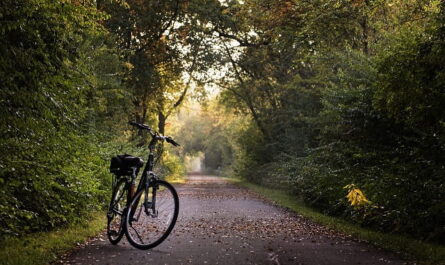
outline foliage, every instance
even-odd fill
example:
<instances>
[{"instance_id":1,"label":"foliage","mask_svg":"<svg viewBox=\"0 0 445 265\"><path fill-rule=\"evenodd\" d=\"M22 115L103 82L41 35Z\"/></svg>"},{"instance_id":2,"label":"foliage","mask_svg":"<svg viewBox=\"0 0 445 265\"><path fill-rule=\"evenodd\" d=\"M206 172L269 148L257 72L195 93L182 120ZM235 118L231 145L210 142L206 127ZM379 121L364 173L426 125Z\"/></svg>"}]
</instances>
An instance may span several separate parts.
<instances>
[{"instance_id":1,"label":"foliage","mask_svg":"<svg viewBox=\"0 0 445 265\"><path fill-rule=\"evenodd\" d=\"M3 1L0 6L1 36L0 78L2 82L0 112L0 125L1 129L0 146L1 151L0 158L0 205L1 209L0 228L2 236L15 235L34 231L47 230L68 223L80 221L91 211L102 207L102 202L108 197L109 179L107 172L107 144L99 144L104 140L109 139L110 133L106 134L91 126L108 115L114 118L115 110L102 110L113 101L119 101L118 97L121 93L117 91L118 78L107 77L108 74L118 75L119 61L110 45L110 38L97 21L106 18L86 1L82 5L74 1L63 1L55 3L47 0L31 0L27 1ZM103 124L103 130L111 128Z\"/></svg>"},{"instance_id":2,"label":"foliage","mask_svg":"<svg viewBox=\"0 0 445 265\"><path fill-rule=\"evenodd\" d=\"M358 188L353 184L348 184L343 188L348 190L348 195L347 193L346 197L351 204L351 206L360 207L367 205L371 203L366 197L360 189Z\"/></svg>"},{"instance_id":3,"label":"foliage","mask_svg":"<svg viewBox=\"0 0 445 265\"><path fill-rule=\"evenodd\" d=\"M387 250L399 253L409 260L414 259L421 264L429 265L433 265L445 264L445 246L423 242L409 236L395 235L375 231L347 221L341 218L329 216L321 213L316 209L309 207L304 203L293 195L288 194L281 189L273 189L237 179L230 178L229 180L239 185L250 189L272 201L273 203L289 209L319 224L370 243Z\"/></svg>"},{"instance_id":4,"label":"foliage","mask_svg":"<svg viewBox=\"0 0 445 265\"><path fill-rule=\"evenodd\" d=\"M189 155L194 156L201 152L204 154L203 165L208 172L225 175L234 169L232 164L239 151L238 145L235 141L236 135L241 129L239 127L244 125L244 120L226 111L218 105L217 98L208 102L206 106L201 107L195 104L186 105L186 107L191 107L193 111L182 110L178 116L178 126L174 136L184 147L180 155L183 156Z\"/></svg>"},{"instance_id":5,"label":"foliage","mask_svg":"<svg viewBox=\"0 0 445 265\"><path fill-rule=\"evenodd\" d=\"M231 73L221 80L224 102L237 113L250 115L252 123L239 133L238 142L242 156L235 163L242 166L238 172L241 176L254 182L281 188L286 187L307 203L327 213L341 216L386 232L408 233L420 238L442 242L444 237L444 163L444 86L443 21L444 4L440 1L287 1L235 1L227 7L221 7L221 16L214 22L222 44L227 46L226 57ZM344 186L355 182L374 205L359 210L350 206L345 197ZM263 14L260 19L254 14Z\"/></svg>"},{"instance_id":6,"label":"foliage","mask_svg":"<svg viewBox=\"0 0 445 265\"><path fill-rule=\"evenodd\" d=\"M60 256L65 254L80 244L84 243L86 240L95 236L102 231L103 231L106 225L106 214L102 211L92 213L81 222L77 224L72 224L65 228L60 228L50 232L44 232L36 233L19 238L13 237L8 237L2 241L2 245L0 248L0 264L5 265L35 265L39 264L43 265L53 263L59 260Z\"/></svg>"},{"instance_id":7,"label":"foliage","mask_svg":"<svg viewBox=\"0 0 445 265\"><path fill-rule=\"evenodd\" d=\"M194 81L194 71L205 69L208 43L202 41L204 33L195 29L193 19L187 14L189 2L174 0L159 1L155 0L129 0L127 1L100 1L99 8L110 15L110 19L106 20L104 24L107 29L115 35L119 49L123 55L123 59L128 67L124 82L127 90L131 95L133 105L131 119L135 120L140 123L157 123L157 132L164 134L167 121L171 114L177 111L189 92L190 88ZM146 140L142 138L142 145Z\"/></svg>"},{"instance_id":8,"label":"foliage","mask_svg":"<svg viewBox=\"0 0 445 265\"><path fill-rule=\"evenodd\" d=\"M189 41L198 38L196 34L187 37L184 27L174 27L175 21L185 15L181 12L185 7L177 1L118 1L68 0L60 1L40 0L8 1L0 3L0 79L2 86L0 93L0 136L0 210L0 240L6 236L14 236L36 231L50 230L60 226L82 221L89 212L103 208L110 192L110 175L107 171L110 157L117 154L120 146L126 146L126 151L137 155L141 150L128 146L128 140L135 137L134 131L128 130L127 121L142 114L145 120L153 122L162 121L155 114L161 114L167 117L164 112L171 105L178 107L186 95L187 89L181 79L183 71L190 70L191 61L178 51L187 51L196 54L195 45L182 45L180 50L178 41L185 38ZM164 169L176 177L183 173L180 158L167 152ZM159 106L150 106L155 101L159 102ZM147 137L138 138L143 144ZM159 123L162 134L164 128Z\"/></svg>"},{"instance_id":9,"label":"foliage","mask_svg":"<svg viewBox=\"0 0 445 265\"><path fill-rule=\"evenodd\" d=\"M374 0L360 1L338 0L323 1L269 0L220 1L216 0L166 1L148 0L96 1L4 0L0 5L0 129L0 237L50 229L83 219L84 215L103 206L109 192L108 159L119 152L119 144L135 155L144 153L143 149L128 146L136 141L142 146L147 142L148 136L128 129L126 122L130 119L156 125L162 135L168 128L185 148L164 152L162 171L174 179L184 173L183 155L204 152L207 169L222 174L237 174L251 181L292 191L295 196L326 213L340 216L385 232L409 233L419 238L443 243L445 232L444 176L445 154L445 40L445 2L436 0ZM222 91L218 98L192 115L179 110L193 91L198 99L218 86ZM352 183L361 188L359 192L351 187L350 201L373 201L361 207L351 207L345 196L344 186ZM170 128L170 119L180 124Z\"/></svg>"},{"instance_id":10,"label":"foliage","mask_svg":"<svg viewBox=\"0 0 445 265\"><path fill-rule=\"evenodd\" d=\"M184 177L186 173L184 163L180 157L176 155L169 152L165 152L163 155L162 160L160 165L160 169L155 169L159 173L161 177L165 177L168 182L173 183L183 182Z\"/></svg>"}]
</instances>

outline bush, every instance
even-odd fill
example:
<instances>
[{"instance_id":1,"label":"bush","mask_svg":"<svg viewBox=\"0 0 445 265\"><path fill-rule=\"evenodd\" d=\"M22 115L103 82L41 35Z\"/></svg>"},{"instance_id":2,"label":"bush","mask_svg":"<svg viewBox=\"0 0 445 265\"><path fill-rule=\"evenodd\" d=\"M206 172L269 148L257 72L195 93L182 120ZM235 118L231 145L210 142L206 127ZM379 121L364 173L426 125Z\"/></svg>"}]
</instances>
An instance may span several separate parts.
<instances>
[{"instance_id":1,"label":"bush","mask_svg":"<svg viewBox=\"0 0 445 265\"><path fill-rule=\"evenodd\" d=\"M418 128L413 124L412 119L426 116L399 115L395 116L387 109L382 109L381 103L376 105L375 101L384 101L391 97L382 97L383 93L388 93L392 81L397 86L401 83L391 79L394 75L389 71L383 70L388 68L400 73L407 68L390 57L405 58L412 58L399 54L405 51L412 53L412 46L423 47L422 40L407 44L411 49L397 49L394 53L389 52L374 64L358 53L340 54L340 69L330 88L324 91L322 98L324 107L316 122L321 130L320 147L311 150L307 158L293 158L282 165L291 179L294 191L301 196L309 204L321 209L326 213L344 216L362 224L387 232L406 233L429 240L444 241L445 209L443 188L445 185L443 164L445 155L440 120L433 124L434 119L427 117ZM349 184L354 184L362 190L372 203L372 207L360 210L350 206L345 197L347 192L342 188ZM435 96L435 101L441 101L441 105L445 105L445 100ZM409 105L409 99L405 98L403 103ZM411 100L418 101L419 97L412 97ZM397 93L398 89L394 88L391 93ZM427 83L420 86L427 89ZM394 70L396 66L404 68ZM381 82L388 82L383 87Z\"/></svg>"}]
</instances>

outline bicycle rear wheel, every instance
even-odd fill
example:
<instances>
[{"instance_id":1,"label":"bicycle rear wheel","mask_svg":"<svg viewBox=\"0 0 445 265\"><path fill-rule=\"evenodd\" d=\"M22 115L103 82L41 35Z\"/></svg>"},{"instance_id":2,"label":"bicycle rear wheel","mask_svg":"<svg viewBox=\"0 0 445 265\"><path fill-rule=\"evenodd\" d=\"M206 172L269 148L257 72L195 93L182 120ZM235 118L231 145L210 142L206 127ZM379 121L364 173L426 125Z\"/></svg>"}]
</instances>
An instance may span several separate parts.
<instances>
[{"instance_id":1,"label":"bicycle rear wheel","mask_svg":"<svg viewBox=\"0 0 445 265\"><path fill-rule=\"evenodd\" d=\"M144 189L137 193L133 199L126 214L125 221L125 231L128 241L135 247L141 249L147 249L155 247L165 240L172 230L177 220L179 209L179 201L177 193L173 186L166 181L156 180L149 185L148 189Z\"/></svg>"},{"instance_id":2,"label":"bicycle rear wheel","mask_svg":"<svg viewBox=\"0 0 445 265\"><path fill-rule=\"evenodd\" d=\"M124 229L123 227L124 223L125 211L128 189L126 185L127 181L126 179L120 179L117 183L113 192L112 197L109 208L107 214L107 220L108 218L107 226L107 234L109 241L113 244L117 244L121 240L124 233Z\"/></svg>"}]
</instances>

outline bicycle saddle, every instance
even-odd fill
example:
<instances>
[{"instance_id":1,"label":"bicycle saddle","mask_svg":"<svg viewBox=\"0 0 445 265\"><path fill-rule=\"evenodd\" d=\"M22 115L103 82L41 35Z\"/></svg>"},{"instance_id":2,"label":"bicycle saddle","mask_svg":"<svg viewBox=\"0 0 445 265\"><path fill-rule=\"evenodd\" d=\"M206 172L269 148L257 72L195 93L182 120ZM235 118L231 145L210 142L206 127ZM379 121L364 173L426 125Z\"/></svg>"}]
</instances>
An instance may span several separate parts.
<instances>
[{"instance_id":1,"label":"bicycle saddle","mask_svg":"<svg viewBox=\"0 0 445 265\"><path fill-rule=\"evenodd\" d=\"M130 174L131 175L133 171L132 168L138 168L142 167L144 163L142 159L141 158L126 154L122 155L118 155L114 157L112 157L110 167L110 172L114 173L118 175L126 175Z\"/></svg>"}]
</instances>

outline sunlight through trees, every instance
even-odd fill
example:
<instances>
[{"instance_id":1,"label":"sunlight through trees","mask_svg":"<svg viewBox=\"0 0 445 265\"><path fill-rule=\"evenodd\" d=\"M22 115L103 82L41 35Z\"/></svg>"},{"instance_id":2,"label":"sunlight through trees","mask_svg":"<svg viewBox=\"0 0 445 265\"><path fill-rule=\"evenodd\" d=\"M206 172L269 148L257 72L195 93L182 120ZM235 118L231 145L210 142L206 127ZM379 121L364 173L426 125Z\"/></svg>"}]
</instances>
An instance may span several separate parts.
<instances>
[{"instance_id":1,"label":"sunlight through trees","mask_svg":"<svg viewBox=\"0 0 445 265\"><path fill-rule=\"evenodd\" d=\"M103 208L109 196L108 158L120 152L142 153L149 137L127 126L129 120L149 124L162 134L173 135L183 148L159 150L161 171L168 177L181 178L186 172L185 163L207 173L238 177L287 192L327 214L335 215L384 232L408 234L420 239L444 243L445 231L445 2L437 0L331 0L327 1L285 0L185 0L62 0L4 0L0 5L0 94L0 149L0 237L20 235L24 233L49 230L85 219L91 211ZM353 184L357 186L359 197L349 196L343 187ZM365 203L366 212L355 207L360 201Z\"/></svg>"}]
</instances>

